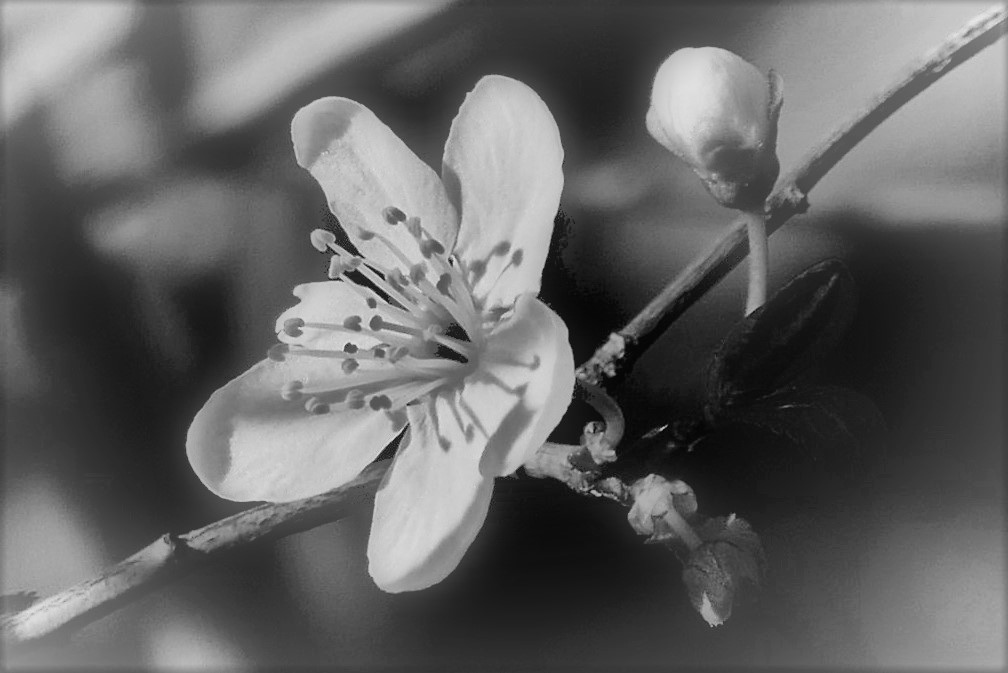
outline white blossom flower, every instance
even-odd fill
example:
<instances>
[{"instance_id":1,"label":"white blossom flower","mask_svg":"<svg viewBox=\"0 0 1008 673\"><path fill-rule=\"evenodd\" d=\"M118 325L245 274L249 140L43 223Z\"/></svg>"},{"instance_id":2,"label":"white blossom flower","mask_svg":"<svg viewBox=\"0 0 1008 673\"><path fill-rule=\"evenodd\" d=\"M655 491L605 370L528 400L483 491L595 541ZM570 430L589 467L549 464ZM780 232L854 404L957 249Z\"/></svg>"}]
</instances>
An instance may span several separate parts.
<instances>
[{"instance_id":1,"label":"white blossom flower","mask_svg":"<svg viewBox=\"0 0 1008 673\"><path fill-rule=\"evenodd\" d=\"M232 500L288 501L321 493L352 480L409 425L377 494L368 551L370 576L386 591L416 590L439 582L455 568L485 520L495 477L512 473L541 446L568 408L574 384L574 363L565 325L553 311L536 298L562 186L563 152L556 123L543 101L526 85L502 76L488 76L468 94L449 130L440 178L365 106L344 98L322 98L301 109L292 120L292 135L297 162L315 176L360 256L341 247L332 233L316 229L311 240L317 250L331 252L330 281L299 285L293 290L300 303L281 314L276 327L280 341L266 358L213 394L194 420L187 436L187 454L198 477L216 494Z\"/></svg>"}]
</instances>

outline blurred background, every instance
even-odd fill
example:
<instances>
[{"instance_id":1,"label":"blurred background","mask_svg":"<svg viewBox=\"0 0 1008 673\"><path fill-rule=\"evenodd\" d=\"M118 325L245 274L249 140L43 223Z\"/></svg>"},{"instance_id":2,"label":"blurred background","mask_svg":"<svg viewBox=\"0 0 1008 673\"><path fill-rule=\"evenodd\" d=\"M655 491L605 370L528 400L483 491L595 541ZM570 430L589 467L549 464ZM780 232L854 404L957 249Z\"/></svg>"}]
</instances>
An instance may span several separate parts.
<instances>
[{"instance_id":1,"label":"blurred background","mask_svg":"<svg viewBox=\"0 0 1008 673\"><path fill-rule=\"evenodd\" d=\"M986 6L967 2L682 4L425 2L115 3L2 3L2 319L3 473L2 590L48 594L88 577L168 531L188 531L242 508L208 494L193 475L183 452L187 424L211 392L263 355L294 284L324 278L325 262L308 245L308 232L331 221L320 189L293 161L288 124L296 109L321 95L345 95L366 104L435 168L456 107L481 74L519 77L539 92L558 120L566 153L563 209L574 221L545 280L544 296L568 322L578 362L711 242L732 218L709 199L694 176L648 136L643 123L653 74L666 55L683 46L719 45L783 76L786 88L778 151L785 170L906 66ZM485 528L455 574L427 592L383 595L366 576L367 513L231 557L90 626L66 647L4 664L51 667L453 666L465 668L584 665L1000 668L1004 661L1003 358L1006 49L1003 39L915 99L853 151L811 194L812 208L771 240L771 292L804 267L831 255L847 261L861 290L860 312L832 367L841 382L872 397L889 422L887 449L850 489L761 488L760 454L738 450L751 469L746 484L705 474L699 502L732 504L737 488L757 487L738 512L756 524L770 557L765 596L713 631L691 610L672 554L640 543L615 505L574 496L552 481L500 480ZM697 410L705 361L744 307L745 271L739 268L671 328L616 391L633 435Z\"/></svg>"}]
</instances>

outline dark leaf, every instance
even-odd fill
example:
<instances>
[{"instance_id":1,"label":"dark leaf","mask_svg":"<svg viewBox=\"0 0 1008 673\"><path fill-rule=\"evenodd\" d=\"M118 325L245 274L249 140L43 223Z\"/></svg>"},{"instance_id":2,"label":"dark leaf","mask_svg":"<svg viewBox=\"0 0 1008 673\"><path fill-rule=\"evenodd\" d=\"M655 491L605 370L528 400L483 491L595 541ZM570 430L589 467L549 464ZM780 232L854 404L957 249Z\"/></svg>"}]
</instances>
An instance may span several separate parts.
<instances>
[{"instance_id":1,"label":"dark leaf","mask_svg":"<svg viewBox=\"0 0 1008 673\"><path fill-rule=\"evenodd\" d=\"M765 554L759 537L747 522L735 516L711 518L696 531L704 542L693 551L683 571L682 577L693 605L710 626L718 626L730 617L734 604L742 599L752 600L761 588L766 568Z\"/></svg>"},{"instance_id":2,"label":"dark leaf","mask_svg":"<svg viewBox=\"0 0 1008 673\"><path fill-rule=\"evenodd\" d=\"M809 460L822 460L836 448L855 449L863 445L885 426L879 411L870 399L852 390L835 386L808 386L789 388L767 396L749 405L729 409L720 420L721 425L732 423L757 427L782 438L805 450Z\"/></svg>"},{"instance_id":3,"label":"dark leaf","mask_svg":"<svg viewBox=\"0 0 1008 673\"><path fill-rule=\"evenodd\" d=\"M688 482L711 509L738 509L747 511L798 500L817 502L857 485L869 483L876 470L880 468L885 426L881 414L870 399L852 390L831 386L804 386L789 388L764 397L748 405L730 408L687 447L677 446L672 450L651 452L647 467L651 470L671 473Z\"/></svg>"},{"instance_id":4,"label":"dark leaf","mask_svg":"<svg viewBox=\"0 0 1008 673\"><path fill-rule=\"evenodd\" d=\"M829 259L808 268L793 279L758 309L738 323L728 335L713 357L708 369L707 384L707 416L714 419L730 407L748 403L787 386L831 351L843 336L853 316L856 304L856 293L853 279L841 261Z\"/></svg>"}]
</instances>

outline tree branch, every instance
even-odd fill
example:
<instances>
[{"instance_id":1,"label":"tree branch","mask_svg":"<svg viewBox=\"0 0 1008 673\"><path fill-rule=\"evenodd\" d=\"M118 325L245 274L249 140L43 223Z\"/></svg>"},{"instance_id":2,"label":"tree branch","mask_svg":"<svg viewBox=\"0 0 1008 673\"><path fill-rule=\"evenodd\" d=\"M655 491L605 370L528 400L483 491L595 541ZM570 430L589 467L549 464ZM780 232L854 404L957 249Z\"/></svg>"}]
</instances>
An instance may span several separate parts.
<instances>
[{"instance_id":1,"label":"tree branch","mask_svg":"<svg viewBox=\"0 0 1008 673\"><path fill-rule=\"evenodd\" d=\"M357 478L341 487L321 495L289 503L266 503L179 536L166 534L123 561L105 570L102 574L40 601L17 613L3 618L2 631L6 642L19 645L37 645L58 642L86 624L101 618L122 607L219 558L221 554L253 542L274 540L344 518L357 507L373 499L380 482L390 465L389 459L370 464Z\"/></svg>"},{"instance_id":2,"label":"tree branch","mask_svg":"<svg viewBox=\"0 0 1008 673\"><path fill-rule=\"evenodd\" d=\"M343 518L356 507L372 499L390 462L381 461L366 468L357 479L328 493L291 503L261 505L180 536L166 535L95 578L86 581L3 618L0 627L7 645L36 646L57 642L78 629L248 543L273 540ZM943 42L930 56L833 133L802 163L766 201L767 231L771 233L793 215L807 210L806 194L850 149L906 102L956 66L995 41L1005 31L1005 9L996 8L982 14ZM739 220L701 257L691 264L629 323L615 334L578 371L579 380L595 386L611 382L632 364L666 327L744 258L747 252L745 218ZM584 473L571 466L568 459L573 448L548 443L532 463L531 473L560 480L577 491L630 504L629 487L616 479L583 481Z\"/></svg>"},{"instance_id":3,"label":"tree branch","mask_svg":"<svg viewBox=\"0 0 1008 673\"><path fill-rule=\"evenodd\" d=\"M803 213L808 209L807 194L849 151L896 111L947 73L999 39L1006 30L1006 11L1004 7L993 7L978 16L947 38L921 61L834 131L796 168L779 181L778 186L765 202L767 235L771 234L794 215ZM746 216L741 216L699 257L687 267L622 328L610 335L608 341L577 371L580 379L598 385L612 385L630 368L640 354L647 349L667 327L748 255L746 236Z\"/></svg>"}]
</instances>

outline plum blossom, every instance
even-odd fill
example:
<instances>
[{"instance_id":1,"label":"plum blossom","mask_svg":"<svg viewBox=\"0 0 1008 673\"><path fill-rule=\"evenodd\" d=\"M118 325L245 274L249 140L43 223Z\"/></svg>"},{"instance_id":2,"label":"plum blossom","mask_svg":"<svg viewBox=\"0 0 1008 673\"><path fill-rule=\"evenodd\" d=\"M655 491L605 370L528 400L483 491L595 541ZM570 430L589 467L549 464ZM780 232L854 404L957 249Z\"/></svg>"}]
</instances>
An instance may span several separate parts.
<instances>
[{"instance_id":1,"label":"plum blossom","mask_svg":"<svg viewBox=\"0 0 1008 673\"><path fill-rule=\"evenodd\" d=\"M231 500L289 501L318 494L352 480L398 436L398 451L377 492L368 549L369 573L385 591L417 590L441 581L455 568L485 522L495 477L511 474L540 447L567 410L574 386L574 361L565 324L537 295L563 182L563 152L556 123L542 99L526 85L502 76L487 76L468 94L450 128L440 178L364 105L344 98L322 98L297 111L291 126L296 161L315 177L358 254L340 245L332 232L316 229L310 239L317 250L331 254L328 281L303 284L293 290L300 303L283 312L275 324L279 341L264 359L214 393L193 420L187 439L187 455L197 475L212 492Z\"/></svg>"}]
</instances>

